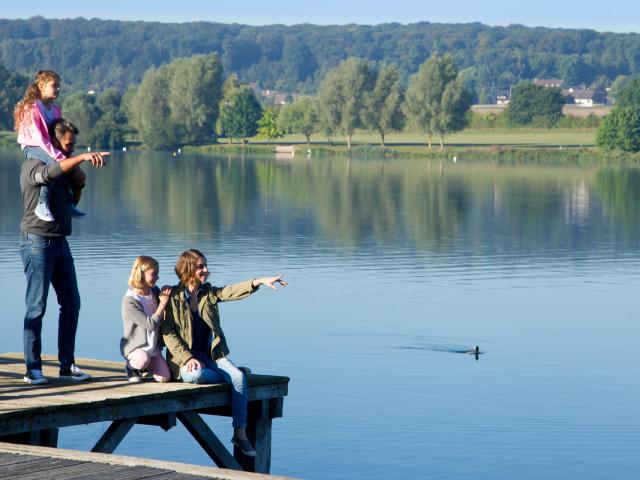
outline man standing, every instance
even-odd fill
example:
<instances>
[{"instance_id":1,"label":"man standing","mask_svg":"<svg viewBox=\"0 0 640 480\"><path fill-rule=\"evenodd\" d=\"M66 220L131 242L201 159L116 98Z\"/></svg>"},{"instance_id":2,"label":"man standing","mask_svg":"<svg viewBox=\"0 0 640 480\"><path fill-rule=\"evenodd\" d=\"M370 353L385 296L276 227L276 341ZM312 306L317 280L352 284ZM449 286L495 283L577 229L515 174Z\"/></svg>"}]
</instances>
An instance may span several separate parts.
<instances>
[{"instance_id":1,"label":"man standing","mask_svg":"<svg viewBox=\"0 0 640 480\"><path fill-rule=\"evenodd\" d=\"M24 321L24 354L27 371L23 381L32 384L47 384L47 378L42 374L41 345L42 320L45 313L49 284L54 287L60 307L58 333L58 358L60 363L59 378L79 381L92 378L75 365L74 350L80 303L74 263L66 238L71 232L71 219L74 194L66 179L67 175L78 171L77 166L86 161L91 162L97 169L105 164L104 158L109 152L86 153L72 157L78 129L70 122L60 118L50 126L50 137L53 145L67 155L66 159L48 164L36 159L27 159L22 165L20 177L24 214L21 223L20 251L27 282L25 301L27 309ZM34 212L39 196L40 185L50 185L50 205L55 221L47 222L39 219Z\"/></svg>"}]
</instances>

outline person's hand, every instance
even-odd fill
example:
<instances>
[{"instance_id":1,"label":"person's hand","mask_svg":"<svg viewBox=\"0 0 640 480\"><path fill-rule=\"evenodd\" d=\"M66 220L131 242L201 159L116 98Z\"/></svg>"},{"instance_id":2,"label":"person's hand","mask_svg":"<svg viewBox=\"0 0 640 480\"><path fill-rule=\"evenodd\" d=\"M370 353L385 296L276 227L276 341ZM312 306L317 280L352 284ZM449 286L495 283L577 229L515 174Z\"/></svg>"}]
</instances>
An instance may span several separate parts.
<instances>
[{"instance_id":1,"label":"person's hand","mask_svg":"<svg viewBox=\"0 0 640 480\"><path fill-rule=\"evenodd\" d=\"M284 274L280 274L272 277L263 277L253 280L252 284L254 288L258 288L262 285L265 285L272 289L277 290L275 284L279 284L285 287L289 284L284 280Z\"/></svg>"},{"instance_id":2,"label":"person's hand","mask_svg":"<svg viewBox=\"0 0 640 480\"><path fill-rule=\"evenodd\" d=\"M171 291L171 286L165 285L160 289L159 298L159 303L162 307L166 307L167 304L169 300Z\"/></svg>"},{"instance_id":3,"label":"person's hand","mask_svg":"<svg viewBox=\"0 0 640 480\"><path fill-rule=\"evenodd\" d=\"M105 165L106 163L105 157L110 155L110 152L90 152L83 154L84 161L88 161L92 163L94 167L99 168Z\"/></svg>"},{"instance_id":4,"label":"person's hand","mask_svg":"<svg viewBox=\"0 0 640 480\"><path fill-rule=\"evenodd\" d=\"M190 373L196 370L199 370L203 368L203 364L199 360L194 357L192 357L186 364L186 371Z\"/></svg>"}]
</instances>

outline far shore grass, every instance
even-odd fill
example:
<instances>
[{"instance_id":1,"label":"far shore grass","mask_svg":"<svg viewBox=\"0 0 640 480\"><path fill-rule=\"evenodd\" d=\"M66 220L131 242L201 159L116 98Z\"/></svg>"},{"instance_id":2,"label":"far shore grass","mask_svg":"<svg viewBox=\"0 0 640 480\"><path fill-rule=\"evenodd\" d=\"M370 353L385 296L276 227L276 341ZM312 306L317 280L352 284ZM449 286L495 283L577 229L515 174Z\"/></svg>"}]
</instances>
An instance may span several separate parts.
<instances>
[{"instance_id":1,"label":"far shore grass","mask_svg":"<svg viewBox=\"0 0 640 480\"><path fill-rule=\"evenodd\" d=\"M468 129L444 138L444 149L440 149L439 138L432 138L432 148L427 148L427 135L406 132L389 134L385 139L385 149L381 148L379 135L365 132L358 132L352 136L352 150L347 149L345 137L335 137L330 144L325 136L318 134L311 135L311 144L307 146L305 137L301 135L288 135L268 142L264 139L251 138L243 145L236 138L230 145L226 139L219 139L219 143L184 147L183 152L212 153L218 154L233 153L254 153L273 154L276 145L294 145L296 150L296 155L374 157L411 157L440 158L467 160L486 160L549 163L589 164L598 163L640 163L640 155L622 152L604 152L595 146L595 129L504 129L476 130ZM15 145L15 132L0 132L0 145L8 146Z\"/></svg>"}]
</instances>

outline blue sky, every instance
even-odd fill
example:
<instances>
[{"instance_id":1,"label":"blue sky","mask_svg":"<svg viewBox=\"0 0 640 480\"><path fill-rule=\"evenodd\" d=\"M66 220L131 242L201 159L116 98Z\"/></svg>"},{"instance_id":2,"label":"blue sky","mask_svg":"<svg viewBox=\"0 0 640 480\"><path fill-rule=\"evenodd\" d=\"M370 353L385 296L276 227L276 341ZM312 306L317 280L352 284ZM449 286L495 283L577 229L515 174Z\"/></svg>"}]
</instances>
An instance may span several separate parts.
<instances>
[{"instance_id":1,"label":"blue sky","mask_svg":"<svg viewBox=\"0 0 640 480\"><path fill-rule=\"evenodd\" d=\"M640 2L636 0L615 0L605 1L585 0L578 2L539 0L523 2L500 0L453 0L434 2L423 0L326 0L317 3L301 0L244 1L240 0L112 0L105 2L93 2L85 0L71 0L57 1L29 0L22 2L4 0L0 14L0 18L28 18L39 14L47 18L73 18L77 17L130 20L143 20L169 22L182 22L199 20L260 25L279 23L290 25L300 23L329 24L375 24L389 22L412 23L422 21L449 23L464 23L477 21L490 25L505 25L516 23L525 25L573 28L587 28L603 31L626 32L640 32Z\"/></svg>"}]
</instances>

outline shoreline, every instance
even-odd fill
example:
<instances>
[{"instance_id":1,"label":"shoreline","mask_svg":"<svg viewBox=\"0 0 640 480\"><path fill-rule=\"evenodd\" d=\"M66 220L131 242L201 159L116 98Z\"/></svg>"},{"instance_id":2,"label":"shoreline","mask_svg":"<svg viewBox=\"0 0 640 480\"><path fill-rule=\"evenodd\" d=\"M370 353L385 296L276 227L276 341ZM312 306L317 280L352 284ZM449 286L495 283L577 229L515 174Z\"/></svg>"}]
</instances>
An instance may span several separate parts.
<instances>
[{"instance_id":1,"label":"shoreline","mask_svg":"<svg viewBox=\"0 0 640 480\"><path fill-rule=\"evenodd\" d=\"M357 134L350 150L342 139L331 145L325 141L316 141L308 145L298 135L289 135L271 143L252 140L244 144L223 142L200 145L187 145L181 148L183 153L240 155L245 154L275 155L279 158L288 160L321 157L346 157L362 159L383 157L391 159L408 158L423 158L429 160L472 161L492 161L500 163L560 164L577 165L613 164L640 165L640 152L605 151L586 141L585 135L591 136L593 132L582 130L506 130L496 129L492 130L467 130L451 136L442 150L436 141L430 150L420 135L403 133L390 135L386 146L382 149L373 135ZM0 131L0 147L12 147L16 145L16 132ZM129 151L145 150L144 146L132 141L128 146ZM295 153L276 153L276 146L291 147ZM558 144L559 138L566 144Z\"/></svg>"},{"instance_id":2,"label":"shoreline","mask_svg":"<svg viewBox=\"0 0 640 480\"><path fill-rule=\"evenodd\" d=\"M356 144L349 150L346 146L338 145L331 146L320 144L292 144L296 150L296 154L275 152L275 146L280 144L260 144L250 143L245 145L237 144L214 144L198 146L186 146L181 150L185 153L214 154L272 154L284 159L292 160L319 157L335 157L339 156L364 159L378 157L398 159L403 158L423 158L429 160L472 161L495 161L499 163L563 164L578 165L609 164L640 164L640 153L632 153L617 151L606 152L594 147L533 147L516 147L509 145L497 145L484 147L448 146L441 150L438 145L429 149L425 146L407 145L395 145L383 149L379 146L368 144Z\"/></svg>"}]
</instances>

